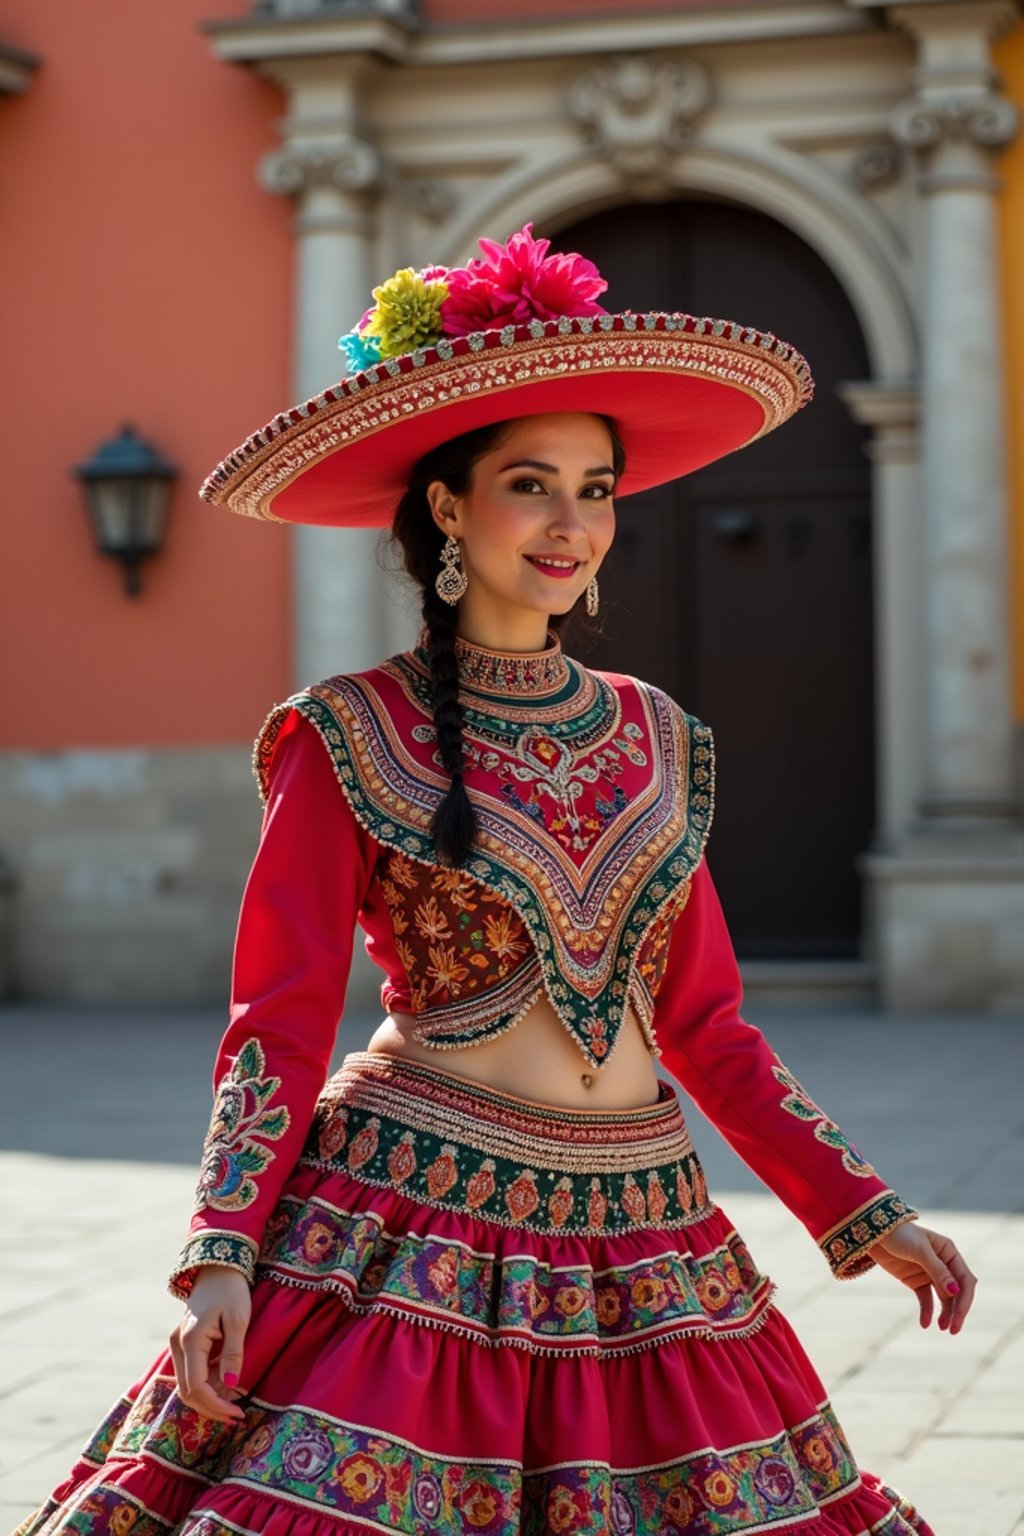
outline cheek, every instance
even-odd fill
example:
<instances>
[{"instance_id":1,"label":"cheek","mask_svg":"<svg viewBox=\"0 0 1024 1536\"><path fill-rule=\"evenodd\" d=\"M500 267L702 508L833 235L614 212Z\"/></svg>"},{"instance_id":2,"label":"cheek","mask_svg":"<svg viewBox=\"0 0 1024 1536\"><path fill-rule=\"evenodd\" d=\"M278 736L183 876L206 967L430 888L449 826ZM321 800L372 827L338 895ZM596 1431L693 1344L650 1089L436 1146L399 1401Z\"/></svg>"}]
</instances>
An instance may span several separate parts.
<instances>
[{"instance_id":1,"label":"cheek","mask_svg":"<svg viewBox=\"0 0 1024 1536\"><path fill-rule=\"evenodd\" d=\"M517 558L522 550L529 546L531 539L535 538L540 517L537 508L523 502L523 498L509 498L505 500L498 500L488 507L487 514L478 524L482 558L501 563Z\"/></svg>"},{"instance_id":2,"label":"cheek","mask_svg":"<svg viewBox=\"0 0 1024 1536\"><path fill-rule=\"evenodd\" d=\"M608 514L597 521L592 530L593 542L602 556L607 553L614 540L616 529L616 520L614 510L609 510Z\"/></svg>"}]
</instances>

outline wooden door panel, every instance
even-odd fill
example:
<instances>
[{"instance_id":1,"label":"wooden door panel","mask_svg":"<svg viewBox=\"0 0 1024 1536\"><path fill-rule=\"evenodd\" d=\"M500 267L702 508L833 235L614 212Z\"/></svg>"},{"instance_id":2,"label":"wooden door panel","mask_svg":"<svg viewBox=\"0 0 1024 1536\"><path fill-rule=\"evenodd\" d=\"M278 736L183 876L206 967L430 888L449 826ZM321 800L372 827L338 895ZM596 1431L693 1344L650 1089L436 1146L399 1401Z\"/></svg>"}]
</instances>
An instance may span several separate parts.
<instances>
[{"instance_id":1,"label":"wooden door panel","mask_svg":"<svg viewBox=\"0 0 1024 1536\"><path fill-rule=\"evenodd\" d=\"M716 201L689 200L608 211L558 234L558 247L585 251L609 279L608 307L685 309L771 329L806 352L817 380L816 400L778 432L677 483L624 501L619 508L616 540L601 576L604 637L583 655L590 665L634 673L663 687L714 729L718 751L718 803L709 857L739 954L749 957L841 957L858 953L862 920L856 857L871 840L874 772L870 484L863 436L834 391L837 380L869 376L863 339L849 303L832 272L796 235L762 214Z\"/></svg>"}]
</instances>

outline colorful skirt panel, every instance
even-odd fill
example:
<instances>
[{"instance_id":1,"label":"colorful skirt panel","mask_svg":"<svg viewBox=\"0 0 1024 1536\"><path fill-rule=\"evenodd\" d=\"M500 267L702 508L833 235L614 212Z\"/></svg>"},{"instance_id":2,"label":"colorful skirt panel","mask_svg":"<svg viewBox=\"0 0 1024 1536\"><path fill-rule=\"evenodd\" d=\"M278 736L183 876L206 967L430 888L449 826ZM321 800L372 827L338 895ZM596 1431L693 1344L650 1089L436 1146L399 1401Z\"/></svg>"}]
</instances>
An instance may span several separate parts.
<instances>
[{"instance_id":1,"label":"colorful skirt panel","mask_svg":"<svg viewBox=\"0 0 1024 1536\"><path fill-rule=\"evenodd\" d=\"M244 1425L221 1425L197 1415L177 1397L169 1357L160 1357L103 1422L68 1478L19 1536L352 1536L399 1531L407 1536L747 1536L798 1531L813 1536L934 1536L907 1501L857 1465L823 1387L742 1239L709 1196L675 1093L665 1084L654 1106L619 1112L561 1110L486 1089L452 1073L373 1053L355 1053L325 1088L305 1149L264 1235L242 1370Z\"/></svg>"}]
</instances>

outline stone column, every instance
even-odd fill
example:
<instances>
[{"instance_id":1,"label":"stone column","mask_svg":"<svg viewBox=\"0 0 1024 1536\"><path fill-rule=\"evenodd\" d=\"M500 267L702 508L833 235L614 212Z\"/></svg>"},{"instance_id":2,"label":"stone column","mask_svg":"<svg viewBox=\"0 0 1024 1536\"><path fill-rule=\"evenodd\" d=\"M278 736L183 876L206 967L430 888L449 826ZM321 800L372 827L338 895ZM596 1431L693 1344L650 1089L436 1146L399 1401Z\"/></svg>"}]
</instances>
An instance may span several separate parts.
<instances>
[{"instance_id":1,"label":"stone column","mask_svg":"<svg viewBox=\"0 0 1024 1536\"><path fill-rule=\"evenodd\" d=\"M922 333L922 544L925 680L925 777L920 808L925 823L948 820L963 828L1005 825L1013 814L1008 587L1008 491L1000 285L997 265L994 151L1011 141L1018 129L1016 109L997 92L998 81L989 58L990 39L1020 14L1007 0L897 6L888 14L918 40L917 92L892 110L889 127L895 140L918 154L922 203L923 280Z\"/></svg>"},{"instance_id":2,"label":"stone column","mask_svg":"<svg viewBox=\"0 0 1024 1536\"><path fill-rule=\"evenodd\" d=\"M917 172L921 356L921 451L917 541L907 527L887 552L897 567L881 577L894 621L911 630L900 654L920 660L887 680L887 715L895 728L900 700L915 724L915 689L922 714L912 799L902 787L889 805L891 826L864 860L875 935L881 1003L891 1009L1019 1009L1024 1001L1024 837L1013 794L1008 605L1008 506L1000 281L997 261L994 153L1017 133L1017 113L1001 95L990 57L991 39L1021 16L1013 0L921 0L886 10L918 43L913 96L892 108L889 121L894 142L912 151Z\"/></svg>"},{"instance_id":3,"label":"stone column","mask_svg":"<svg viewBox=\"0 0 1024 1536\"><path fill-rule=\"evenodd\" d=\"M892 848L916 814L922 771L922 651L919 621L923 601L920 562L918 394L916 385L906 381L870 381L841 383L837 390L856 421L874 429L865 448L872 462L873 555L877 809L874 848Z\"/></svg>"},{"instance_id":4,"label":"stone column","mask_svg":"<svg viewBox=\"0 0 1024 1536\"><path fill-rule=\"evenodd\" d=\"M342 376L345 364L336 342L367 307L376 277L372 270L372 200L381 183L382 163L378 150L358 131L356 86L360 77L337 63L330 73L296 64L274 72L290 88L291 113L284 125L285 143L264 160L260 176L267 189L296 197L296 254L294 399L311 397ZM385 652L384 577L376 562L378 530L298 527L293 536L294 680L299 687L338 671L355 671L375 663Z\"/></svg>"}]
</instances>

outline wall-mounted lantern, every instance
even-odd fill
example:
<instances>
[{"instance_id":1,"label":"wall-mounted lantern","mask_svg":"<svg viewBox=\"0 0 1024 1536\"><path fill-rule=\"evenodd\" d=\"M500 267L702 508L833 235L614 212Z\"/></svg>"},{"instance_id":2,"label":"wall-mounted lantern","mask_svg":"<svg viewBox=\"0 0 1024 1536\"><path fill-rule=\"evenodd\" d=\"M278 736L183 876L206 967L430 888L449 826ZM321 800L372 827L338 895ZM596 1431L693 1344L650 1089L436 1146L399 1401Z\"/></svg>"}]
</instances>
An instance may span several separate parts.
<instances>
[{"instance_id":1,"label":"wall-mounted lantern","mask_svg":"<svg viewBox=\"0 0 1024 1536\"><path fill-rule=\"evenodd\" d=\"M123 562L125 591L134 597L142 590L138 569L141 561L161 549L172 482L179 471L163 459L154 447L136 435L131 426L125 425L119 437L102 443L88 462L76 467L75 474L83 483L93 533L99 551Z\"/></svg>"}]
</instances>

